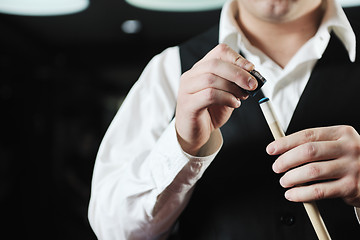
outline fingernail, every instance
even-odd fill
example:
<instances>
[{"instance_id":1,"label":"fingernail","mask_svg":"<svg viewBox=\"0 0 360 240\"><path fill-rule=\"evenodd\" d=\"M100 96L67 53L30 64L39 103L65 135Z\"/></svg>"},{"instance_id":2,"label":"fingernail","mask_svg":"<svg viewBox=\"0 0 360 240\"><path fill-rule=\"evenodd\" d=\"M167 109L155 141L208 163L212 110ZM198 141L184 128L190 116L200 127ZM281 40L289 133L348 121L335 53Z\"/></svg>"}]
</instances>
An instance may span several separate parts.
<instances>
[{"instance_id":1,"label":"fingernail","mask_svg":"<svg viewBox=\"0 0 360 240\"><path fill-rule=\"evenodd\" d=\"M248 85L250 89L251 90L252 90L256 89L257 85L257 81L252 77L251 76L248 80Z\"/></svg>"},{"instance_id":2,"label":"fingernail","mask_svg":"<svg viewBox=\"0 0 360 240\"><path fill-rule=\"evenodd\" d=\"M238 98L236 98L237 103L236 104L237 107L240 107L241 103L241 100Z\"/></svg>"},{"instance_id":3,"label":"fingernail","mask_svg":"<svg viewBox=\"0 0 360 240\"><path fill-rule=\"evenodd\" d=\"M255 65L250 62L247 62L244 67L244 69L250 72L251 71L256 67L253 66Z\"/></svg>"},{"instance_id":4,"label":"fingernail","mask_svg":"<svg viewBox=\"0 0 360 240\"><path fill-rule=\"evenodd\" d=\"M292 201L292 197L290 193L288 192L290 191L286 191L285 194L285 198L290 201Z\"/></svg>"},{"instance_id":5,"label":"fingernail","mask_svg":"<svg viewBox=\"0 0 360 240\"><path fill-rule=\"evenodd\" d=\"M266 152L270 155L274 154L275 150L275 148L273 144L272 143L268 145L266 149Z\"/></svg>"},{"instance_id":6,"label":"fingernail","mask_svg":"<svg viewBox=\"0 0 360 240\"><path fill-rule=\"evenodd\" d=\"M279 171L277 165L274 163L273 162L272 169L275 173L279 173Z\"/></svg>"},{"instance_id":7,"label":"fingernail","mask_svg":"<svg viewBox=\"0 0 360 240\"><path fill-rule=\"evenodd\" d=\"M285 187L283 177L281 177L279 181L280 185L283 187Z\"/></svg>"}]
</instances>

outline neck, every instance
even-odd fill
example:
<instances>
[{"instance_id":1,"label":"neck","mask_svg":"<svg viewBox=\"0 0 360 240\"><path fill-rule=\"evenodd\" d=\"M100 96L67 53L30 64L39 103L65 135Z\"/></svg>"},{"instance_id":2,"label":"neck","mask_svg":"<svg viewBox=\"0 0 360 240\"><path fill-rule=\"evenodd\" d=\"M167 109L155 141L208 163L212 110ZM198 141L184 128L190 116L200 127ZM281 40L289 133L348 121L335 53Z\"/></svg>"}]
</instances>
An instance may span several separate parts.
<instances>
[{"instance_id":1,"label":"neck","mask_svg":"<svg viewBox=\"0 0 360 240\"><path fill-rule=\"evenodd\" d=\"M284 68L291 59L296 53L309 39L315 35L321 22L324 10L324 4L319 4L305 14L295 19L287 21L271 21L258 18L247 11L240 7L238 18L237 20L240 27L252 45L258 48L280 66Z\"/></svg>"}]
</instances>

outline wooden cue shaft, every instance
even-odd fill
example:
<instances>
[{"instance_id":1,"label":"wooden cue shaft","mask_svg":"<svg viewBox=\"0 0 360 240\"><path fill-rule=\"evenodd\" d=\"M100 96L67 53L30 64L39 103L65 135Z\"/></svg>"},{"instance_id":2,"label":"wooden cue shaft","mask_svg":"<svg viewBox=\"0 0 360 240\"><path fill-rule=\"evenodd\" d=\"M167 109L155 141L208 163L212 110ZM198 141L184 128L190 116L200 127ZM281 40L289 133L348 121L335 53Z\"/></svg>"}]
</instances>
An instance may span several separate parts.
<instances>
[{"instance_id":1,"label":"wooden cue shaft","mask_svg":"<svg viewBox=\"0 0 360 240\"><path fill-rule=\"evenodd\" d=\"M331 238L328 232L315 202L307 202L303 204L317 235L318 239L323 240L330 240ZM275 140L279 138L284 137L285 135L273 110L272 104L268 98L264 98L259 101L260 106L269 127Z\"/></svg>"}]
</instances>

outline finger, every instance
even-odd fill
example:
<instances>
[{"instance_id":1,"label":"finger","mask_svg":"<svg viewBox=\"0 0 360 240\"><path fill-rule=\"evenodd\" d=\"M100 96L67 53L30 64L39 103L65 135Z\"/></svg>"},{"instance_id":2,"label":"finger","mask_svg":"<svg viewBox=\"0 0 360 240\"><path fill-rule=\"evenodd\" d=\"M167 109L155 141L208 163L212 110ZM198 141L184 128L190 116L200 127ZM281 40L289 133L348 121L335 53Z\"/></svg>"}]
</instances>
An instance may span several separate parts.
<instances>
[{"instance_id":1,"label":"finger","mask_svg":"<svg viewBox=\"0 0 360 240\"><path fill-rule=\"evenodd\" d=\"M331 127L315 128L303 130L292 134L278 139L269 144L266 149L267 153L271 155L276 155L281 154L295 147L305 143L320 141L329 141L338 140L341 136L340 126L335 126Z\"/></svg>"},{"instance_id":2,"label":"finger","mask_svg":"<svg viewBox=\"0 0 360 240\"><path fill-rule=\"evenodd\" d=\"M234 83L238 86L243 89L250 90L255 90L258 84L256 78L248 72L240 67L230 63L219 59L211 59L209 60L202 63L204 64L200 64L193 68L192 71L193 76L189 77L194 79L201 78L207 80L205 83L209 81L211 82L214 77L213 75L220 77Z\"/></svg>"},{"instance_id":3,"label":"finger","mask_svg":"<svg viewBox=\"0 0 360 240\"><path fill-rule=\"evenodd\" d=\"M314 184L307 186L303 186L292 188L285 192L285 198L290 201L299 202L309 202L329 198L350 198L355 195L356 190L356 186L350 178L342 178L337 180L325 182Z\"/></svg>"},{"instance_id":4,"label":"finger","mask_svg":"<svg viewBox=\"0 0 360 240\"><path fill-rule=\"evenodd\" d=\"M254 69L254 65L249 61L244 58L238 53L228 46L228 45L222 43L218 45L207 54L206 54L204 58L199 61L196 65L201 63L210 59L218 59L231 63L240 67L244 69L249 72L250 71Z\"/></svg>"},{"instance_id":5,"label":"finger","mask_svg":"<svg viewBox=\"0 0 360 240\"><path fill-rule=\"evenodd\" d=\"M336 141L324 141L320 142L311 142L303 144L292 149L284 153L280 156L277 159L272 165L273 171L277 173L281 173L293 168L307 163L316 161L325 160L336 159L344 154L344 150L340 142Z\"/></svg>"},{"instance_id":6,"label":"finger","mask_svg":"<svg viewBox=\"0 0 360 240\"><path fill-rule=\"evenodd\" d=\"M192 95L190 100L192 104L194 108L200 111L209 107L213 105L218 105L227 106L232 108L236 108L240 107L241 103L240 100L230 93L222 90L220 90L213 88L207 88Z\"/></svg>"},{"instance_id":7,"label":"finger","mask_svg":"<svg viewBox=\"0 0 360 240\"><path fill-rule=\"evenodd\" d=\"M184 86L184 91L188 93L193 94L203 90L207 88L213 88L231 93L236 97L241 99L245 99L248 97L248 93L246 92L233 82L227 80L214 74L210 73L205 73L207 74L203 74L195 79L190 79L193 80L187 83L183 84Z\"/></svg>"},{"instance_id":8,"label":"finger","mask_svg":"<svg viewBox=\"0 0 360 240\"><path fill-rule=\"evenodd\" d=\"M317 181L339 179L345 175L346 169L342 167L344 161L338 160L330 160L330 161L310 163L291 170L285 173L280 180L281 187L287 188L294 187L292 186L302 185L306 183Z\"/></svg>"}]
</instances>

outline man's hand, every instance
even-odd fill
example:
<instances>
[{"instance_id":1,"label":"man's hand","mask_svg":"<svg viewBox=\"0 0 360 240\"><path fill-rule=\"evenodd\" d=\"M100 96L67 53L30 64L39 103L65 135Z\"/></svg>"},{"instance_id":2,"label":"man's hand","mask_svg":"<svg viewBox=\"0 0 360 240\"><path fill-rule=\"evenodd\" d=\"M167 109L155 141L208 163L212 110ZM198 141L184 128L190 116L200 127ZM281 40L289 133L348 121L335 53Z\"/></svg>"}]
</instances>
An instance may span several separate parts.
<instances>
[{"instance_id":1,"label":"man's hand","mask_svg":"<svg viewBox=\"0 0 360 240\"><path fill-rule=\"evenodd\" d=\"M360 137L354 128L347 126L334 126L321 128L307 129L279 139L268 145L267 150L268 154L273 155L280 155L273 165L274 172L279 173L285 173L280 180L280 184L285 188L290 188L286 191L285 196L288 200L298 202L306 202L328 198L343 198L345 202L353 206L360 207Z\"/></svg>"},{"instance_id":2,"label":"man's hand","mask_svg":"<svg viewBox=\"0 0 360 240\"><path fill-rule=\"evenodd\" d=\"M211 51L188 71L184 73L181 77L176 110L176 128L179 142L184 151L195 156L199 150L208 140L212 132L226 123L234 109L240 106L240 100L248 98L248 94L241 89L254 90L257 86L257 82L255 78L248 73L254 68L254 65L242 57L225 44L220 44Z\"/></svg>"}]
</instances>

